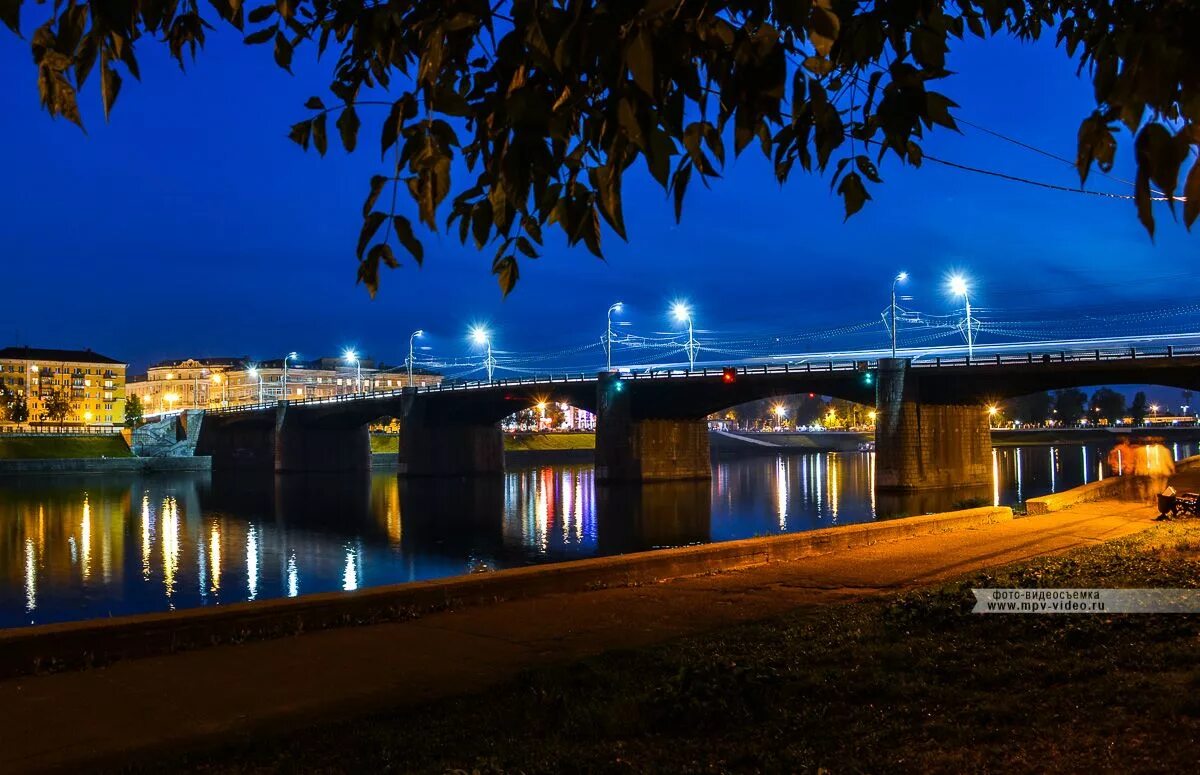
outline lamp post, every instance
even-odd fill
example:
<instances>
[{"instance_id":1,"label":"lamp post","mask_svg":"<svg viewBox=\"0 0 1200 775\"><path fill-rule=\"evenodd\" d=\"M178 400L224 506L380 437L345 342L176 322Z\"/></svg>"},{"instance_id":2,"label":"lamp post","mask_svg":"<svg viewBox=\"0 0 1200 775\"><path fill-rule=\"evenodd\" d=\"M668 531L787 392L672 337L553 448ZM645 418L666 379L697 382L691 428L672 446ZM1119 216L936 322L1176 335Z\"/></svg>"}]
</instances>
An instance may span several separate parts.
<instances>
[{"instance_id":1,"label":"lamp post","mask_svg":"<svg viewBox=\"0 0 1200 775\"><path fill-rule=\"evenodd\" d=\"M963 297L965 304L965 313L966 335L968 350L968 362L973 359L973 343L972 328L971 307L969 297L969 287L965 278L960 275L953 275L950 279L950 289L955 295L959 295Z\"/></svg>"},{"instance_id":2,"label":"lamp post","mask_svg":"<svg viewBox=\"0 0 1200 775\"><path fill-rule=\"evenodd\" d=\"M408 377L408 387L413 387L414 353L414 342L415 338L423 336L424 332L420 329L415 331L410 335L409 346L409 352L407 365Z\"/></svg>"},{"instance_id":3,"label":"lamp post","mask_svg":"<svg viewBox=\"0 0 1200 775\"><path fill-rule=\"evenodd\" d=\"M698 348L694 338L694 331L693 320L691 310L687 303L680 301L676 301L672 307L672 313L676 320L680 322L686 322L688 326L688 340L686 346L689 364L689 371L694 370L695 359Z\"/></svg>"},{"instance_id":4,"label":"lamp post","mask_svg":"<svg viewBox=\"0 0 1200 775\"><path fill-rule=\"evenodd\" d=\"M290 359L298 358L298 354L293 351L288 354L283 360L282 379L282 394L281 398L284 400L288 400L287 383L288 363Z\"/></svg>"},{"instance_id":5,"label":"lamp post","mask_svg":"<svg viewBox=\"0 0 1200 775\"><path fill-rule=\"evenodd\" d=\"M210 379L213 384L221 386L221 406L227 405L227 381L223 379L221 374L217 373L212 375Z\"/></svg>"},{"instance_id":6,"label":"lamp post","mask_svg":"<svg viewBox=\"0 0 1200 775\"><path fill-rule=\"evenodd\" d=\"M891 287L890 328L891 328L891 355L894 360L896 357L897 347L896 310L897 310L896 295L896 289L897 283L906 281L908 277L907 272L901 271L893 280Z\"/></svg>"},{"instance_id":7,"label":"lamp post","mask_svg":"<svg viewBox=\"0 0 1200 775\"><path fill-rule=\"evenodd\" d=\"M776 418L776 431L780 431L783 418L786 416L786 408L781 404L775 404L773 408L773 412Z\"/></svg>"},{"instance_id":8,"label":"lamp post","mask_svg":"<svg viewBox=\"0 0 1200 775\"><path fill-rule=\"evenodd\" d=\"M343 353L343 359L356 366L356 372L355 393L362 392L361 373L361 362L357 355L356 351L352 348L346 348Z\"/></svg>"},{"instance_id":9,"label":"lamp post","mask_svg":"<svg viewBox=\"0 0 1200 775\"><path fill-rule=\"evenodd\" d=\"M486 370L488 381L492 381L495 363L492 351L490 332L485 326L477 325L472 327L470 333L470 337L474 344L486 347L486 355L484 363Z\"/></svg>"},{"instance_id":10,"label":"lamp post","mask_svg":"<svg viewBox=\"0 0 1200 775\"><path fill-rule=\"evenodd\" d=\"M261 374L256 366L250 366L247 370L248 376L258 381L258 404L264 404L263 387L263 382Z\"/></svg>"},{"instance_id":11,"label":"lamp post","mask_svg":"<svg viewBox=\"0 0 1200 775\"><path fill-rule=\"evenodd\" d=\"M609 306L607 314L607 325L605 339L606 363L606 368L611 371L612 365L612 342L613 338L612 323L612 313L621 311L623 307L623 303L619 301Z\"/></svg>"}]
</instances>

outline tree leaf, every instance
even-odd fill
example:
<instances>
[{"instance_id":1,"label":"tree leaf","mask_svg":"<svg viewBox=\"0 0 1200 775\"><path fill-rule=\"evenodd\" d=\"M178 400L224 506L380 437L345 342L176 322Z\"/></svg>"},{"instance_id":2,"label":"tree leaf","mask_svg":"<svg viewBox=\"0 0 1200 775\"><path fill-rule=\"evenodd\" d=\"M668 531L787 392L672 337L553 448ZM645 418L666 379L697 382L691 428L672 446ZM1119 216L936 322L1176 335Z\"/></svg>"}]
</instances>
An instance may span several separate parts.
<instances>
[{"instance_id":1,"label":"tree leaf","mask_svg":"<svg viewBox=\"0 0 1200 775\"><path fill-rule=\"evenodd\" d=\"M538 258L539 254L527 238L523 236L516 236L515 243L519 251L528 257L534 259Z\"/></svg>"},{"instance_id":2,"label":"tree leaf","mask_svg":"<svg viewBox=\"0 0 1200 775\"><path fill-rule=\"evenodd\" d=\"M691 174L692 167L690 162L685 162L677 169L672 178L671 187L674 197L674 206L676 222L678 224L681 220L684 196Z\"/></svg>"},{"instance_id":3,"label":"tree leaf","mask_svg":"<svg viewBox=\"0 0 1200 775\"><path fill-rule=\"evenodd\" d=\"M368 244L375 234L381 225L385 222L387 215L378 211L370 212L365 218L359 237L357 249L357 255L361 260Z\"/></svg>"},{"instance_id":4,"label":"tree leaf","mask_svg":"<svg viewBox=\"0 0 1200 775\"><path fill-rule=\"evenodd\" d=\"M115 68L104 63L101 70L101 88L104 113L106 122L109 118L112 107L116 100L120 90L122 80Z\"/></svg>"},{"instance_id":5,"label":"tree leaf","mask_svg":"<svg viewBox=\"0 0 1200 775\"><path fill-rule=\"evenodd\" d=\"M251 10L247 16L247 20L252 23L258 24L263 22L270 18L276 11L275 5L264 5Z\"/></svg>"},{"instance_id":6,"label":"tree leaf","mask_svg":"<svg viewBox=\"0 0 1200 775\"><path fill-rule=\"evenodd\" d=\"M1184 186L1183 194L1186 198L1183 213L1184 222L1189 230L1200 215L1200 160L1196 160L1193 164Z\"/></svg>"},{"instance_id":7,"label":"tree leaf","mask_svg":"<svg viewBox=\"0 0 1200 775\"><path fill-rule=\"evenodd\" d=\"M653 98L655 94L654 85L654 61L650 35L643 24L627 46L625 52L625 62L633 77L635 84L647 95Z\"/></svg>"},{"instance_id":8,"label":"tree leaf","mask_svg":"<svg viewBox=\"0 0 1200 775\"><path fill-rule=\"evenodd\" d=\"M248 35L244 39L244 44L249 45L256 45L268 42L274 38L278 34L278 25L264 28Z\"/></svg>"},{"instance_id":9,"label":"tree leaf","mask_svg":"<svg viewBox=\"0 0 1200 775\"><path fill-rule=\"evenodd\" d=\"M844 177L838 187L838 192L844 198L845 218L847 220L862 209L866 201L871 198L865 188L859 175L854 171Z\"/></svg>"},{"instance_id":10,"label":"tree leaf","mask_svg":"<svg viewBox=\"0 0 1200 775\"><path fill-rule=\"evenodd\" d=\"M0 22L3 22L13 33L20 34L19 24L20 8L23 0L0 0Z\"/></svg>"},{"instance_id":11,"label":"tree leaf","mask_svg":"<svg viewBox=\"0 0 1200 775\"><path fill-rule=\"evenodd\" d=\"M855 158L856 165L859 170L867 179L873 183L879 184L883 182L879 175L876 167L867 156L861 155Z\"/></svg>"},{"instance_id":12,"label":"tree leaf","mask_svg":"<svg viewBox=\"0 0 1200 775\"><path fill-rule=\"evenodd\" d=\"M390 269L394 269L399 268L400 264L396 259L390 246L385 242L374 244L368 253L367 260L371 261L380 262L380 261Z\"/></svg>"},{"instance_id":13,"label":"tree leaf","mask_svg":"<svg viewBox=\"0 0 1200 775\"><path fill-rule=\"evenodd\" d=\"M308 150L312 127L312 123L309 119L292 125L289 135L289 139L298 144L304 149Z\"/></svg>"},{"instance_id":14,"label":"tree leaf","mask_svg":"<svg viewBox=\"0 0 1200 775\"><path fill-rule=\"evenodd\" d=\"M393 228L400 243L413 257L419 266L423 263L423 247L421 242L415 238L412 228L411 222L403 216L397 215L393 217Z\"/></svg>"},{"instance_id":15,"label":"tree leaf","mask_svg":"<svg viewBox=\"0 0 1200 775\"><path fill-rule=\"evenodd\" d=\"M506 297L514 288L519 278L519 271L516 259L512 256L505 256L493 262L493 274L496 275L503 295Z\"/></svg>"},{"instance_id":16,"label":"tree leaf","mask_svg":"<svg viewBox=\"0 0 1200 775\"><path fill-rule=\"evenodd\" d=\"M349 106L342 111L337 121L336 125L339 131L343 146L347 152L354 152L356 145L357 135L361 122L353 106Z\"/></svg>"},{"instance_id":17,"label":"tree leaf","mask_svg":"<svg viewBox=\"0 0 1200 775\"><path fill-rule=\"evenodd\" d=\"M809 39L812 43L818 55L822 57L827 57L839 35L840 27L840 19L831 9L829 0L816 0L813 5L808 26Z\"/></svg>"},{"instance_id":18,"label":"tree leaf","mask_svg":"<svg viewBox=\"0 0 1200 775\"><path fill-rule=\"evenodd\" d=\"M389 179L385 176L381 175L374 175L370 180L370 187L369 194L363 205L362 212L364 219L369 215L384 186Z\"/></svg>"},{"instance_id":19,"label":"tree leaf","mask_svg":"<svg viewBox=\"0 0 1200 775\"><path fill-rule=\"evenodd\" d=\"M833 71L833 63L827 58L815 56L809 56L802 63L803 67L821 78Z\"/></svg>"},{"instance_id":20,"label":"tree leaf","mask_svg":"<svg viewBox=\"0 0 1200 775\"><path fill-rule=\"evenodd\" d=\"M322 113L312 120L312 139L314 147L322 157L325 155L327 149L326 114Z\"/></svg>"}]
</instances>

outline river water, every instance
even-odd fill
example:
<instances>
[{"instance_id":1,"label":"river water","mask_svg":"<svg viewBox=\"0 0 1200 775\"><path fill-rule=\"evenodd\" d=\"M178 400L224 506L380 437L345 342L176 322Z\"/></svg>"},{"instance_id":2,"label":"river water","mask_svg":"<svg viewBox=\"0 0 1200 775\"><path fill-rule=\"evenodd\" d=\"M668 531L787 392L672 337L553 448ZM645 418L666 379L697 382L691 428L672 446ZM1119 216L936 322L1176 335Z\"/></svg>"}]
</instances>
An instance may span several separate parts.
<instances>
[{"instance_id":1,"label":"river water","mask_svg":"<svg viewBox=\"0 0 1200 775\"><path fill-rule=\"evenodd\" d=\"M34 476L0 481L0 628L215 605L366 587L587 557L815 529L974 505L1011 504L1109 476L1104 450L1092 445L996 448L992 487L912 499L874 494L874 453L808 453L717 459L711 481L661 484L638 487L596 486L591 464L515 465L502 478L463 482L409 481L381 472L359 477L285 476L248 477L217 474ZM1169 446L1177 459L1195 453L1195 443Z\"/></svg>"}]
</instances>

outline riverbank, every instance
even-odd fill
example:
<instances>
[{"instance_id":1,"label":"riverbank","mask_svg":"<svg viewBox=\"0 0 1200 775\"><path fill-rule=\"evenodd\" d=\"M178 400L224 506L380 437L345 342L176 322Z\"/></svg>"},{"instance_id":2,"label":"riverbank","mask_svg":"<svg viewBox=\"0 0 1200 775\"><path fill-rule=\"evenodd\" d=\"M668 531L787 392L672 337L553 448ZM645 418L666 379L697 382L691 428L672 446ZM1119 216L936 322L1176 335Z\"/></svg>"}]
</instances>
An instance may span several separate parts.
<instances>
[{"instance_id":1,"label":"riverbank","mask_svg":"<svg viewBox=\"0 0 1200 775\"><path fill-rule=\"evenodd\" d=\"M110 434L91 436L62 435L56 434L44 435L0 434L0 461L102 458L127 458L133 455L122 434Z\"/></svg>"},{"instance_id":2,"label":"riverbank","mask_svg":"<svg viewBox=\"0 0 1200 775\"><path fill-rule=\"evenodd\" d=\"M529 693L528 679L489 695L429 708L430 701L498 689L530 669L571 662L613 649L645 648L674 638L877 595L953 578L974 570L1062 551L1146 529L1154 512L1147 507L1106 503L1082 505L1068 512L835 550L802 559L654 584L548 595L449 610L409 621L336 629L306 635L120 662L105 669L0 681L0 718L10 741L0 752L0 769L83 766L90 762L127 763L130 756L243 739L254 746L151 767L237 769L244 756L246 768L324 769L379 769L384 759L393 770L432 770L473 765L491 749L507 758L490 769L521 768L531 771L611 768L614 751L637 771L680 770L689 759L668 759L670 744L657 733L625 742L631 730L605 725L586 734L587 752L569 745L574 720L588 715L595 668L557 673L566 683L583 680L578 705L569 692ZM700 659L695 670L662 674L645 686L684 689L680 703L719 716L746 692L756 692L760 680L720 659ZM523 710L507 704L523 697L556 709L541 720L549 726L524 728L508 739L507 720L493 714ZM486 709L492 724L475 727L467 748L457 726L458 746L442 766L444 736L471 708ZM298 730L298 735L264 739L264 730ZM631 708L630 724L640 729L643 709ZM179 723L178 708L185 697L189 723ZM830 632L817 627L815 641L830 643ZM705 728L695 728L693 744L708 738ZM635 686L621 684L612 690L627 697ZM546 733L543 755L531 749ZM657 553L686 554L706 546ZM661 750L643 751L657 739ZM561 756L582 755L573 765ZM630 657L610 656L619 666ZM792 637L784 652L801 643ZM349 725L329 724L352 716ZM67 739L56 730L73 729Z\"/></svg>"}]
</instances>

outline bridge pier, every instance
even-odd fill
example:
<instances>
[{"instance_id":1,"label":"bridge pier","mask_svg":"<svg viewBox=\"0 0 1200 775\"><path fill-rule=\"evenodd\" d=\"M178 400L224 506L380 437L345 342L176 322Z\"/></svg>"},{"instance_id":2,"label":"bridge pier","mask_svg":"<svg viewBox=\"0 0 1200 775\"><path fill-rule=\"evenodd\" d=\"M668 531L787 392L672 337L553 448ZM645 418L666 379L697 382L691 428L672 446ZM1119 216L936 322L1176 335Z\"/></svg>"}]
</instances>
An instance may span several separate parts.
<instances>
[{"instance_id":1,"label":"bridge pier","mask_svg":"<svg viewBox=\"0 0 1200 775\"><path fill-rule=\"evenodd\" d=\"M455 422L445 418L431 418L415 407L400 423L398 458L398 472L401 476L418 477L500 475L504 473L504 455L503 434L496 424L478 424Z\"/></svg>"},{"instance_id":2,"label":"bridge pier","mask_svg":"<svg viewBox=\"0 0 1200 775\"><path fill-rule=\"evenodd\" d=\"M596 481L629 482L644 482L711 478L711 469L707 419L637 419L633 413L633 387L614 374L605 372L600 374L597 386L597 418L595 456Z\"/></svg>"},{"instance_id":3,"label":"bridge pier","mask_svg":"<svg viewBox=\"0 0 1200 775\"><path fill-rule=\"evenodd\" d=\"M307 423L296 417L289 417L288 407L282 404L277 411L275 439L275 469L276 473L301 472L334 472L369 471L371 467L371 455L369 429L366 424L340 425L333 422L319 423Z\"/></svg>"},{"instance_id":4,"label":"bridge pier","mask_svg":"<svg viewBox=\"0 0 1200 775\"><path fill-rule=\"evenodd\" d=\"M984 407L954 399L955 385L942 380L938 391L928 385L922 390L921 377L911 369L911 360L883 358L879 360L876 401L876 488L883 491L912 491L940 488L978 488L992 482L990 419Z\"/></svg>"},{"instance_id":5,"label":"bridge pier","mask_svg":"<svg viewBox=\"0 0 1200 775\"><path fill-rule=\"evenodd\" d=\"M275 466L276 446L276 423L274 413L268 414L264 412L245 415L210 413L203 418L197 440L195 455L211 457L213 470L252 470L273 471Z\"/></svg>"}]
</instances>

